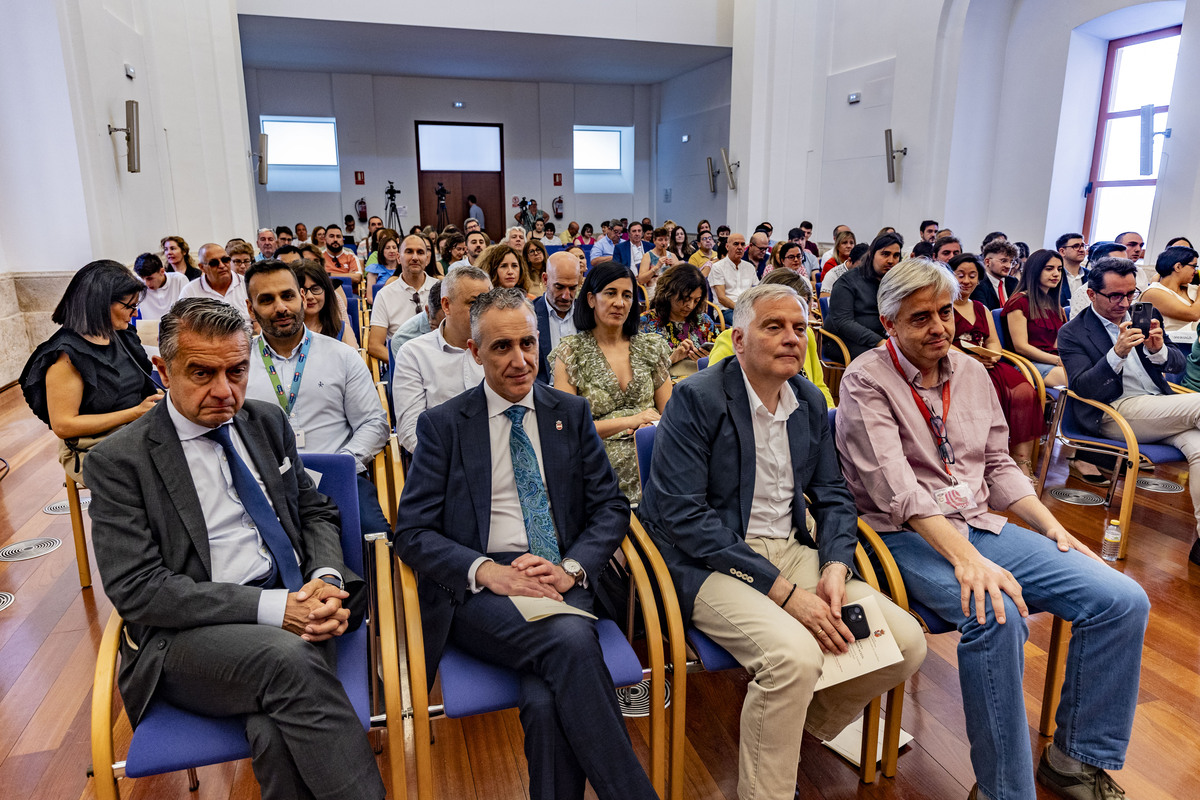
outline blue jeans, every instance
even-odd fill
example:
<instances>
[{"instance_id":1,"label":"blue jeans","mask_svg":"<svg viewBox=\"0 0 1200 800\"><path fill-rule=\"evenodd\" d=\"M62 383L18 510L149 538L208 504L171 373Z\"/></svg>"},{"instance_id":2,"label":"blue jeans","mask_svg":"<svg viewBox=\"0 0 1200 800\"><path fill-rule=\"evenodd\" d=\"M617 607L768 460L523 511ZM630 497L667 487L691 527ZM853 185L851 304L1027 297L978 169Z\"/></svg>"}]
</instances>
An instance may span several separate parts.
<instances>
[{"instance_id":1,"label":"blue jeans","mask_svg":"<svg viewBox=\"0 0 1200 800\"><path fill-rule=\"evenodd\" d=\"M1054 742L1065 753L1085 763L1112 770L1122 768L1133 721L1138 692L1142 644L1149 613L1149 601L1141 586L1117 571L1074 550L1062 554L1051 539L1009 523L999 535L971 527L968 539L984 557L1009 570L1020 584L1029 609L1050 612L1073 624ZM993 800L1032 800L1036 797L1023 690L1023 647L1029 631L1011 598L1004 596L1006 624L996 624L990 600L984 626L977 623L972 602L971 616L962 617L960 587L951 564L915 532L904 530L883 535L903 575L908 595L958 627L962 637L958 649L960 681L973 767L982 794Z\"/></svg>"}]
</instances>

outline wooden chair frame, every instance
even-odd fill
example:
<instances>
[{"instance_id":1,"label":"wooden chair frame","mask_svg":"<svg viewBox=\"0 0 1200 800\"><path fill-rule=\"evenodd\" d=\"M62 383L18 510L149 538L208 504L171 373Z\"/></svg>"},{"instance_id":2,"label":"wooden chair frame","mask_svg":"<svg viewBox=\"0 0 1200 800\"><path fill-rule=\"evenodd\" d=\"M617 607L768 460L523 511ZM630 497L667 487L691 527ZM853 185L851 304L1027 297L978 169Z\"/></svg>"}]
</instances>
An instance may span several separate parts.
<instances>
[{"instance_id":1,"label":"wooden chair frame","mask_svg":"<svg viewBox=\"0 0 1200 800\"><path fill-rule=\"evenodd\" d=\"M65 476L65 481L72 532L80 584L83 589L90 588L92 584L90 568L90 559L87 547L87 542L78 483L69 476Z\"/></svg>"},{"instance_id":2,"label":"wooden chair frame","mask_svg":"<svg viewBox=\"0 0 1200 800\"><path fill-rule=\"evenodd\" d=\"M711 300L705 300L706 308L710 313L713 318L714 323L718 326L719 331L725 331L728 327L725 320L722 308Z\"/></svg>"},{"instance_id":3,"label":"wooden chair frame","mask_svg":"<svg viewBox=\"0 0 1200 800\"><path fill-rule=\"evenodd\" d=\"M817 347L818 359L825 372L825 380L836 405L840 396L840 380L851 359L848 349L842 339L836 335L829 332L822 326L809 326L815 336L814 343ZM834 343L842 356L842 360L840 364L827 360L823 354L823 338L827 338Z\"/></svg>"},{"instance_id":4,"label":"wooden chair frame","mask_svg":"<svg viewBox=\"0 0 1200 800\"><path fill-rule=\"evenodd\" d=\"M422 627L416 577L411 567L398 559L393 559L400 589L400 607L403 614L407 685L412 704L404 709L404 717L412 717L416 766L417 798L423 800L433 797L433 774L430 729L430 720L444 714L443 706L430 706ZM636 595L640 600L650 666L650 780L660 798L665 798L667 776L665 687L666 673L662 632L655 592L641 555L628 536L621 543L620 549L625 558ZM403 707L391 704L402 696L398 646L394 615L390 622L392 633L385 632L390 621L380 614L382 657L387 708ZM378 555L383 541L375 543L379 576L377 587L380 608L392 601L390 593L393 581L389 570L384 569Z\"/></svg>"}]
</instances>

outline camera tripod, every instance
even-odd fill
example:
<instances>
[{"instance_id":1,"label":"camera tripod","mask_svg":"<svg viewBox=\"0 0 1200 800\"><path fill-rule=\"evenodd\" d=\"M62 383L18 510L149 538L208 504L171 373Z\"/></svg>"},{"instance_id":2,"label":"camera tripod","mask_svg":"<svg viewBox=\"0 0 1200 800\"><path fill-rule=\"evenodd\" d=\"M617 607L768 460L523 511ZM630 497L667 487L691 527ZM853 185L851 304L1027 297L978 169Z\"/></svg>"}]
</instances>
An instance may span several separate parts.
<instances>
[{"instance_id":1,"label":"camera tripod","mask_svg":"<svg viewBox=\"0 0 1200 800\"><path fill-rule=\"evenodd\" d=\"M392 230L401 231L398 210L395 202L395 198L399 191L395 189L393 181L388 181L388 186L385 190L386 221L385 227Z\"/></svg>"}]
</instances>

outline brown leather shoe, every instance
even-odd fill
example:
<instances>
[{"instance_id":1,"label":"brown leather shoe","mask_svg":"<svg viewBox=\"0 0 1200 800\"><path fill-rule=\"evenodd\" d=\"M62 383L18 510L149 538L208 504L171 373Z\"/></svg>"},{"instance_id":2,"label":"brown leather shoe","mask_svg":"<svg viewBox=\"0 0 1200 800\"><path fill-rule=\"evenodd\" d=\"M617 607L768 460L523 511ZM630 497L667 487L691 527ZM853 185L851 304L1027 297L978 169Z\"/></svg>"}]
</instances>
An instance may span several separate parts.
<instances>
[{"instance_id":1,"label":"brown leather shoe","mask_svg":"<svg viewBox=\"0 0 1200 800\"><path fill-rule=\"evenodd\" d=\"M1124 800L1126 796L1123 788L1118 785L1105 770L1084 763L1084 771L1075 773L1064 773L1057 770L1051 765L1044 749L1036 772L1037 782L1058 796L1070 800Z\"/></svg>"}]
</instances>

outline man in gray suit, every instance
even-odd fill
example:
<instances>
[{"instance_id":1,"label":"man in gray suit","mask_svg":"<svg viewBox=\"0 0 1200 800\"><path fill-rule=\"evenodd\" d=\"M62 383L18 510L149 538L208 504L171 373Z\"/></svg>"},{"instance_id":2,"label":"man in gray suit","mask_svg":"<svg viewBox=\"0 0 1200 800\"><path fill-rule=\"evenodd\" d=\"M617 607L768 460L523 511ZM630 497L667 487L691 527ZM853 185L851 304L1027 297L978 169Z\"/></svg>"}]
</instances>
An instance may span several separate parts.
<instances>
[{"instance_id":1,"label":"man in gray suit","mask_svg":"<svg viewBox=\"0 0 1200 800\"><path fill-rule=\"evenodd\" d=\"M363 581L342 563L337 509L304 472L288 422L277 405L244 400L249 372L250 328L236 309L212 299L179 301L160 323L160 352L155 359L169 399L92 450L83 464L92 495L93 540L104 589L126 622L119 685L131 723L137 725L154 695L189 711L210 715L247 715L246 729L263 798L382 798L385 792L367 739L334 670L333 639L360 622L366 601Z\"/></svg>"}]
</instances>

